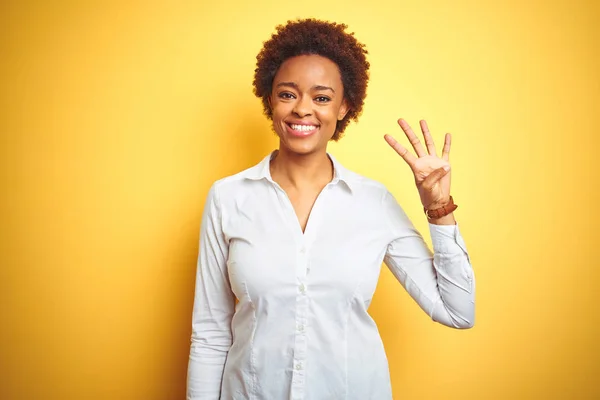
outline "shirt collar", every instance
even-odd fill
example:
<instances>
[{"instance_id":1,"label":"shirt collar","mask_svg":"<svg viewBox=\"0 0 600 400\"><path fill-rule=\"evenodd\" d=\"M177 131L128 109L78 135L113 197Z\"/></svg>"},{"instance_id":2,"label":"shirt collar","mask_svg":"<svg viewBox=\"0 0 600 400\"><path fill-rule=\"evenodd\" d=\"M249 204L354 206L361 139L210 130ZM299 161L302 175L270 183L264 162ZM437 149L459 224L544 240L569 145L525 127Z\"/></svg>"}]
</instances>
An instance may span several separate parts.
<instances>
[{"instance_id":1,"label":"shirt collar","mask_svg":"<svg viewBox=\"0 0 600 400\"><path fill-rule=\"evenodd\" d=\"M274 150L262 159L258 164L251 168L247 176L248 179L255 180L267 179L269 181L274 183L270 173L270 160L277 154L278 150ZM335 157L328 152L326 153L332 162L334 170L334 176L331 183L335 184L342 180L351 192L353 191L353 183L351 173L339 163Z\"/></svg>"}]
</instances>

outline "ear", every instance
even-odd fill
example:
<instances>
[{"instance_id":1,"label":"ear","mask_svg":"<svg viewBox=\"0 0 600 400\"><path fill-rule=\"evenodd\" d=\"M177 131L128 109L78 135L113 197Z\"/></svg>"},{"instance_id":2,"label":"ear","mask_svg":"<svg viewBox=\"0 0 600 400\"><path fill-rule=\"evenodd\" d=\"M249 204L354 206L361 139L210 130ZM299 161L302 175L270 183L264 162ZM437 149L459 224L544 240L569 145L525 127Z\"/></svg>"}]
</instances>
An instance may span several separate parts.
<instances>
[{"instance_id":1,"label":"ear","mask_svg":"<svg viewBox=\"0 0 600 400\"><path fill-rule=\"evenodd\" d=\"M344 98L340 107L338 114L338 120L342 120L346 115L349 110L349 107L346 98Z\"/></svg>"},{"instance_id":2,"label":"ear","mask_svg":"<svg viewBox=\"0 0 600 400\"><path fill-rule=\"evenodd\" d=\"M268 98L267 99L268 105L271 111L273 109L271 99L271 95L270 95L266 97Z\"/></svg>"}]
</instances>

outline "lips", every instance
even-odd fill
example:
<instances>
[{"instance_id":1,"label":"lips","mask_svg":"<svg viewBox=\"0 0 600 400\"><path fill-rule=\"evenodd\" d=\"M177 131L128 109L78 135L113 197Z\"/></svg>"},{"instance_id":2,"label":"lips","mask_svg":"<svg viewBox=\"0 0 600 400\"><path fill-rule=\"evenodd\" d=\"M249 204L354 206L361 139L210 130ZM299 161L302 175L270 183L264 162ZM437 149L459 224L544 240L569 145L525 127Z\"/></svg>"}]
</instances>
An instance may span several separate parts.
<instances>
[{"instance_id":1,"label":"lips","mask_svg":"<svg viewBox=\"0 0 600 400\"><path fill-rule=\"evenodd\" d=\"M315 125L307 123L302 123L286 122L286 128L289 133L294 136L299 137L306 137L311 135L315 133L318 129L320 125Z\"/></svg>"}]
</instances>

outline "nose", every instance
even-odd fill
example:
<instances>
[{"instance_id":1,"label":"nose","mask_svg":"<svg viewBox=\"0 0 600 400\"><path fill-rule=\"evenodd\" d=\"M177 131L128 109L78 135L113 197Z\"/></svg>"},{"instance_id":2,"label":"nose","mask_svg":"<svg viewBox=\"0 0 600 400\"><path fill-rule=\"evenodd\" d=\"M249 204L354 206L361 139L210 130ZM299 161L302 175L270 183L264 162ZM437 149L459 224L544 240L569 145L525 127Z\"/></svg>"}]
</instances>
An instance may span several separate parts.
<instances>
[{"instance_id":1,"label":"nose","mask_svg":"<svg viewBox=\"0 0 600 400\"><path fill-rule=\"evenodd\" d=\"M311 115L312 100L311 100L310 96L301 96L303 97L299 97L294 106L293 111L294 114L301 118L308 115Z\"/></svg>"}]
</instances>

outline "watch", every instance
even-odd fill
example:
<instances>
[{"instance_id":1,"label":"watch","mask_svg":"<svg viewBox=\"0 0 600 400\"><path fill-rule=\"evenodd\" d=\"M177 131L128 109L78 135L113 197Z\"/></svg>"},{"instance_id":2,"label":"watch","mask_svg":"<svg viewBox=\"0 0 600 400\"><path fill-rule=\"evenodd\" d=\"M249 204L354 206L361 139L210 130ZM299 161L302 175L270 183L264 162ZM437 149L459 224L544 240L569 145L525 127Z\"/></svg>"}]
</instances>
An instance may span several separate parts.
<instances>
[{"instance_id":1,"label":"watch","mask_svg":"<svg viewBox=\"0 0 600 400\"><path fill-rule=\"evenodd\" d=\"M454 204L452 195L451 197L450 195L450 201L445 205L443 207L432 210L429 210L424 207L424 211L428 219L437 219L447 215L451 213L457 208L458 208L458 205Z\"/></svg>"}]
</instances>

